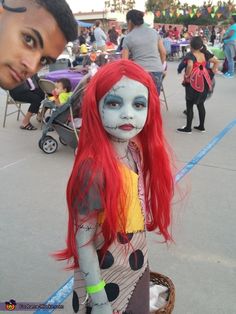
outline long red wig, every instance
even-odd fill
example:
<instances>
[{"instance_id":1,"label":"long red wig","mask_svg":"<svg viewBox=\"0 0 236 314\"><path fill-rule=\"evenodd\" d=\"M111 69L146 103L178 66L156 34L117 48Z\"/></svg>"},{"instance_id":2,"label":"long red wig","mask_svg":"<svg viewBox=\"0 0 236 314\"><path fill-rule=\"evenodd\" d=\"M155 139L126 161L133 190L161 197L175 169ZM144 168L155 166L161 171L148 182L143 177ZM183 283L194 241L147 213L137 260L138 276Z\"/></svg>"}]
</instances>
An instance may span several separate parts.
<instances>
[{"instance_id":1,"label":"long red wig","mask_svg":"<svg viewBox=\"0 0 236 314\"><path fill-rule=\"evenodd\" d=\"M171 240L171 236L168 230L171 222L171 202L173 195L174 184L169 159L163 134L159 99L154 82L149 74L143 70L140 66L129 60L120 60L108 64L99 69L88 85L83 99L82 110L82 119L83 123L79 137L79 145L74 164L67 188L67 199L69 214L67 242L67 248L56 255L58 260L67 259L73 259L73 264L71 268L79 266L79 258L75 240L78 227L81 222L78 213L78 207L76 204L84 198L84 179L83 177L88 169L83 172L79 175L81 169L88 159L93 161L89 163L89 182L87 188L87 192L94 182L98 172L102 174L103 182L99 190L103 206L105 220L102 225L102 231L104 238L104 244L103 249L107 249L110 244L115 240L118 228L120 194L123 193L122 186L122 181L116 157L108 136L102 125L98 109L98 104L101 98L124 76L134 80L138 81L148 88L149 93L148 106L148 116L144 127L135 140L140 150L142 158L142 169L144 178L144 182L147 217L146 226L147 230L151 231L155 231L163 236L166 241Z\"/></svg>"}]
</instances>

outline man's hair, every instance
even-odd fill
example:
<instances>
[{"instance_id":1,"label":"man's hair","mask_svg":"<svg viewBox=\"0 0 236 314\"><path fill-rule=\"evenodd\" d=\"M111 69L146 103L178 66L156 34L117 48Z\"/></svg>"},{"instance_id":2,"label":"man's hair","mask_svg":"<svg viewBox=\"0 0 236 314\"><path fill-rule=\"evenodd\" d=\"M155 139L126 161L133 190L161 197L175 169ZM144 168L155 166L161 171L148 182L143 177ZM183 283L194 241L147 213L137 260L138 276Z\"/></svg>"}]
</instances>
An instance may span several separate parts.
<instances>
[{"instance_id":1,"label":"man's hair","mask_svg":"<svg viewBox=\"0 0 236 314\"><path fill-rule=\"evenodd\" d=\"M145 14L141 11L135 9L131 9L133 10L128 11L126 15L126 19L128 23L129 19L134 25L138 26L143 24L144 22L144 18L143 20L144 15Z\"/></svg>"},{"instance_id":2,"label":"man's hair","mask_svg":"<svg viewBox=\"0 0 236 314\"><path fill-rule=\"evenodd\" d=\"M67 92L70 92L72 88L70 80L66 78L62 78L60 79L59 79L55 82L60 83L61 83L63 87L64 90L65 88Z\"/></svg>"},{"instance_id":3,"label":"man's hair","mask_svg":"<svg viewBox=\"0 0 236 314\"><path fill-rule=\"evenodd\" d=\"M236 15L234 15L236 14L232 15L232 18L236 24Z\"/></svg>"},{"instance_id":4,"label":"man's hair","mask_svg":"<svg viewBox=\"0 0 236 314\"><path fill-rule=\"evenodd\" d=\"M73 41L77 39L78 33L78 25L69 6L65 0L34 0L38 5L42 7L46 10L53 16L62 32L64 35L67 41Z\"/></svg>"}]
</instances>

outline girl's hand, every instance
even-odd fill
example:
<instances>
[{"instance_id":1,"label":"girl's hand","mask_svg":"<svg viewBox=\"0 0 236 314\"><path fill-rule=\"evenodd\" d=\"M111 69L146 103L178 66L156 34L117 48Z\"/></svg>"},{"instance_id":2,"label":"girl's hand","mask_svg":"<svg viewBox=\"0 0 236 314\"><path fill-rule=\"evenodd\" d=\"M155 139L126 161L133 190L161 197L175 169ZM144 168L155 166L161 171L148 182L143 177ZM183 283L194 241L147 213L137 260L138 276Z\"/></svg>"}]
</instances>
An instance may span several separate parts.
<instances>
[{"instance_id":1,"label":"girl's hand","mask_svg":"<svg viewBox=\"0 0 236 314\"><path fill-rule=\"evenodd\" d=\"M212 71L215 75L218 71L218 68L214 68L213 66Z\"/></svg>"},{"instance_id":2,"label":"girl's hand","mask_svg":"<svg viewBox=\"0 0 236 314\"><path fill-rule=\"evenodd\" d=\"M103 305L94 305L92 309L91 314L113 314L113 312L110 304L109 302Z\"/></svg>"},{"instance_id":3,"label":"girl's hand","mask_svg":"<svg viewBox=\"0 0 236 314\"><path fill-rule=\"evenodd\" d=\"M184 83L190 83L190 76L188 76L184 75Z\"/></svg>"}]
</instances>

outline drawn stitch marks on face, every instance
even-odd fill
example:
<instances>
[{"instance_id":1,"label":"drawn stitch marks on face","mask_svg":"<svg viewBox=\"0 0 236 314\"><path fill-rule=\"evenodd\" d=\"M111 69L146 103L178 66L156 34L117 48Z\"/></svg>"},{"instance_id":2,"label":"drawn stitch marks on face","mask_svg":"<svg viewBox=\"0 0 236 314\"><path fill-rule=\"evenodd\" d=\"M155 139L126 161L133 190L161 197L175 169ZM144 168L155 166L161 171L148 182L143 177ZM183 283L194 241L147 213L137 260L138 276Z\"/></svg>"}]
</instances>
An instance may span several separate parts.
<instances>
[{"instance_id":1,"label":"drawn stitch marks on face","mask_svg":"<svg viewBox=\"0 0 236 314\"><path fill-rule=\"evenodd\" d=\"M105 130L109 135L126 141L135 137L143 128L145 124L147 118L148 106L148 89L144 85L137 81L124 77L111 88L107 93L99 102L99 112L102 123Z\"/></svg>"},{"instance_id":2,"label":"drawn stitch marks on face","mask_svg":"<svg viewBox=\"0 0 236 314\"><path fill-rule=\"evenodd\" d=\"M116 87L113 86L111 90L113 92L114 92L115 95L116 93L119 89L126 88L126 86L124 85L120 85Z\"/></svg>"},{"instance_id":3,"label":"drawn stitch marks on face","mask_svg":"<svg viewBox=\"0 0 236 314\"><path fill-rule=\"evenodd\" d=\"M119 129L119 126L117 126L113 127L108 125L104 125L104 127L110 129L115 130ZM133 129L137 130L141 130L142 128L143 127L139 127L133 126Z\"/></svg>"},{"instance_id":4,"label":"drawn stitch marks on face","mask_svg":"<svg viewBox=\"0 0 236 314\"><path fill-rule=\"evenodd\" d=\"M91 225L82 223L82 225L81 223L78 227L81 229L82 229L86 231L95 230L97 228L98 224L95 225Z\"/></svg>"}]
</instances>

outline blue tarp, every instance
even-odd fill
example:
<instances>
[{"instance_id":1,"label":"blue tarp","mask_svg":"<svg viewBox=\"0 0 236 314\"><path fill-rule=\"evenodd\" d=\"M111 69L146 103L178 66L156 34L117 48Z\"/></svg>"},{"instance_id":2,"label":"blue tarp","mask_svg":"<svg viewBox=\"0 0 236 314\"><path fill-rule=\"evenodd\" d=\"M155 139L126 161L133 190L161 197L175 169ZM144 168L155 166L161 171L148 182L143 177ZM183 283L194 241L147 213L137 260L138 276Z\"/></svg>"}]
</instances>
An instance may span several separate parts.
<instances>
[{"instance_id":1,"label":"blue tarp","mask_svg":"<svg viewBox=\"0 0 236 314\"><path fill-rule=\"evenodd\" d=\"M84 21L77 20L78 25L81 27L91 27L94 25L92 23L82 22Z\"/></svg>"}]
</instances>

